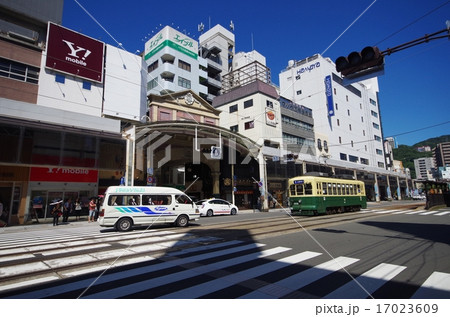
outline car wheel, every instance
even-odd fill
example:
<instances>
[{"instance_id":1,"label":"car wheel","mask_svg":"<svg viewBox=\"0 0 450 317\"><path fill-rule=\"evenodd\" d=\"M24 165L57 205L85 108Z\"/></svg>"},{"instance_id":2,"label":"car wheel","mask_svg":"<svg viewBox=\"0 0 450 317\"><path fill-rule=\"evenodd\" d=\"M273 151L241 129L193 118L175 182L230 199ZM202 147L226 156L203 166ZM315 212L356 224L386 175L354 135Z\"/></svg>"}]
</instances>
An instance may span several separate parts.
<instances>
[{"instance_id":1,"label":"car wheel","mask_svg":"<svg viewBox=\"0 0 450 317\"><path fill-rule=\"evenodd\" d=\"M236 215L237 214L237 210L234 208L232 208L230 214L232 215Z\"/></svg>"},{"instance_id":2,"label":"car wheel","mask_svg":"<svg viewBox=\"0 0 450 317\"><path fill-rule=\"evenodd\" d=\"M189 222L189 218L185 215L181 215L176 219L175 224L176 226L181 227L185 227L187 226Z\"/></svg>"},{"instance_id":3,"label":"car wheel","mask_svg":"<svg viewBox=\"0 0 450 317\"><path fill-rule=\"evenodd\" d=\"M206 212L206 216L210 217L213 216L213 210L209 209L211 210L209 210Z\"/></svg>"},{"instance_id":4,"label":"car wheel","mask_svg":"<svg viewBox=\"0 0 450 317\"><path fill-rule=\"evenodd\" d=\"M117 222L116 227L117 230L122 232L131 230L133 224L131 219L129 218L122 218Z\"/></svg>"}]
</instances>

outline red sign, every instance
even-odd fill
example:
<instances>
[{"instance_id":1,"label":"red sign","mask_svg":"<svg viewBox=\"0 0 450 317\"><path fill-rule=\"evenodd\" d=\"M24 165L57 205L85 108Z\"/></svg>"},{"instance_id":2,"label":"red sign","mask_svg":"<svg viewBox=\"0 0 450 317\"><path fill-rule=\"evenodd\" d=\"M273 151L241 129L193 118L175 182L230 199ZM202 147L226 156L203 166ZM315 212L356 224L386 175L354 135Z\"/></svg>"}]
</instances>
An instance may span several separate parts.
<instances>
[{"instance_id":1,"label":"red sign","mask_svg":"<svg viewBox=\"0 0 450 317\"><path fill-rule=\"evenodd\" d=\"M78 182L93 183L97 183L98 179L98 171L89 169L79 168L55 168L51 167L47 168L36 167L32 167L30 174L30 181L63 182Z\"/></svg>"},{"instance_id":2,"label":"red sign","mask_svg":"<svg viewBox=\"0 0 450 317\"><path fill-rule=\"evenodd\" d=\"M81 34L65 28L56 24L49 23L48 30L46 67L52 69L67 73L90 80L98 82L103 82L103 76L104 43L85 36Z\"/></svg>"}]
</instances>

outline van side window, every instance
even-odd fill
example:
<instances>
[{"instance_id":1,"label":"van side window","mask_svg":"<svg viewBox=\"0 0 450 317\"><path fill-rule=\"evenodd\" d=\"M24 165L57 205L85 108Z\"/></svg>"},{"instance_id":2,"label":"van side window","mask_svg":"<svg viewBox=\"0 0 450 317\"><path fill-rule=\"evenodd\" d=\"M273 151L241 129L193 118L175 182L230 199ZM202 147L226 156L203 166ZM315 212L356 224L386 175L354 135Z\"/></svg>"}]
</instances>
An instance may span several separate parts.
<instances>
[{"instance_id":1,"label":"van side window","mask_svg":"<svg viewBox=\"0 0 450 317\"><path fill-rule=\"evenodd\" d=\"M143 205L170 205L171 203L171 195L158 195L153 194L149 195L143 195L142 198L143 201L142 202Z\"/></svg>"},{"instance_id":2,"label":"van side window","mask_svg":"<svg viewBox=\"0 0 450 317\"><path fill-rule=\"evenodd\" d=\"M111 206L120 206L139 205L140 203L140 196L138 195L122 195L118 194L120 195L111 195L108 200L108 205Z\"/></svg>"},{"instance_id":3,"label":"van side window","mask_svg":"<svg viewBox=\"0 0 450 317\"><path fill-rule=\"evenodd\" d=\"M184 195L177 195L176 198L177 203L182 204L192 204L192 203L191 199L187 196L183 194Z\"/></svg>"}]
</instances>

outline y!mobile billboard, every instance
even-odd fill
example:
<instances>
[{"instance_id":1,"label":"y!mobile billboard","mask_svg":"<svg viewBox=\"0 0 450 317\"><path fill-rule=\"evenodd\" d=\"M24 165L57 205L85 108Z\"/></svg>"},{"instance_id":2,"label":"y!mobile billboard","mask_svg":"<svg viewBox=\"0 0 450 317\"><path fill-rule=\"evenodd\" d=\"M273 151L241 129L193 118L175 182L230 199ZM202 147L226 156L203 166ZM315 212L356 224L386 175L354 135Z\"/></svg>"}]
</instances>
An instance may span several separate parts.
<instances>
[{"instance_id":1,"label":"y!mobile billboard","mask_svg":"<svg viewBox=\"0 0 450 317\"><path fill-rule=\"evenodd\" d=\"M104 43L93 39L53 23L49 23L48 28L46 67L52 69L90 80L97 82L103 82Z\"/></svg>"}]
</instances>

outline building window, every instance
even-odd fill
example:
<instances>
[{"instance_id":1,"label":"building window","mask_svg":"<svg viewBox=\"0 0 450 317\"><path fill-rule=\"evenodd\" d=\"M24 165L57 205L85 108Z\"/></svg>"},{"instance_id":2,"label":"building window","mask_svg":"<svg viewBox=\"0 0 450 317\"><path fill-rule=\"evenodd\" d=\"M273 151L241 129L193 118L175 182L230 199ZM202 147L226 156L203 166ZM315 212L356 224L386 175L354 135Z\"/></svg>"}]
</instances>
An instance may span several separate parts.
<instances>
[{"instance_id":1,"label":"building window","mask_svg":"<svg viewBox=\"0 0 450 317\"><path fill-rule=\"evenodd\" d=\"M351 110L347 109L348 116L350 116L350 111Z\"/></svg>"},{"instance_id":2,"label":"building window","mask_svg":"<svg viewBox=\"0 0 450 317\"><path fill-rule=\"evenodd\" d=\"M335 110L338 110L338 105L339 104L335 103Z\"/></svg>"},{"instance_id":3,"label":"building window","mask_svg":"<svg viewBox=\"0 0 450 317\"><path fill-rule=\"evenodd\" d=\"M363 136L367 135L365 134L365 130L363 130Z\"/></svg>"},{"instance_id":4,"label":"building window","mask_svg":"<svg viewBox=\"0 0 450 317\"><path fill-rule=\"evenodd\" d=\"M65 76L61 74L56 74L55 77L55 82L61 83L64 84L65 82Z\"/></svg>"},{"instance_id":5,"label":"building window","mask_svg":"<svg viewBox=\"0 0 450 317\"><path fill-rule=\"evenodd\" d=\"M352 127L350 123L349 126L349 130L352 131Z\"/></svg>"},{"instance_id":6,"label":"building window","mask_svg":"<svg viewBox=\"0 0 450 317\"><path fill-rule=\"evenodd\" d=\"M354 147L354 141L352 139L351 143L351 147Z\"/></svg>"},{"instance_id":7,"label":"building window","mask_svg":"<svg viewBox=\"0 0 450 317\"><path fill-rule=\"evenodd\" d=\"M317 139L317 146L320 152L321 150L322 152L322 143L321 139Z\"/></svg>"},{"instance_id":8,"label":"building window","mask_svg":"<svg viewBox=\"0 0 450 317\"><path fill-rule=\"evenodd\" d=\"M178 84L181 88L182 87L189 89L191 88L191 81L182 77L179 76L178 79Z\"/></svg>"},{"instance_id":9,"label":"building window","mask_svg":"<svg viewBox=\"0 0 450 317\"><path fill-rule=\"evenodd\" d=\"M178 60L178 67L185 70L190 72L191 70L191 66L190 64L185 62L181 60Z\"/></svg>"},{"instance_id":10,"label":"building window","mask_svg":"<svg viewBox=\"0 0 450 317\"><path fill-rule=\"evenodd\" d=\"M236 104L237 105L233 105L229 107L229 113L232 113L238 111L238 105Z\"/></svg>"},{"instance_id":11,"label":"building window","mask_svg":"<svg viewBox=\"0 0 450 317\"><path fill-rule=\"evenodd\" d=\"M158 68L158 60L156 60L156 61L149 65L148 68L148 73L149 73Z\"/></svg>"},{"instance_id":12,"label":"building window","mask_svg":"<svg viewBox=\"0 0 450 317\"><path fill-rule=\"evenodd\" d=\"M17 62L2 58L0 58L0 77L5 77L22 81L34 84L38 84L39 68L31 66Z\"/></svg>"},{"instance_id":13,"label":"building window","mask_svg":"<svg viewBox=\"0 0 450 317\"><path fill-rule=\"evenodd\" d=\"M253 105L253 99L248 99L250 100L246 100L244 103L244 109L247 108L252 107Z\"/></svg>"},{"instance_id":14,"label":"building window","mask_svg":"<svg viewBox=\"0 0 450 317\"><path fill-rule=\"evenodd\" d=\"M376 135L374 135L374 139L377 141L381 142L381 137L380 137Z\"/></svg>"},{"instance_id":15,"label":"building window","mask_svg":"<svg viewBox=\"0 0 450 317\"><path fill-rule=\"evenodd\" d=\"M158 84L157 78L155 78L153 79L147 83L147 90L150 90L156 87Z\"/></svg>"},{"instance_id":16,"label":"building window","mask_svg":"<svg viewBox=\"0 0 450 317\"><path fill-rule=\"evenodd\" d=\"M342 140L340 135L339 138L339 143L342 144Z\"/></svg>"},{"instance_id":17,"label":"building window","mask_svg":"<svg viewBox=\"0 0 450 317\"><path fill-rule=\"evenodd\" d=\"M245 130L251 129L254 128L254 121L252 120L253 121L245 122L245 127L244 125Z\"/></svg>"},{"instance_id":18,"label":"building window","mask_svg":"<svg viewBox=\"0 0 450 317\"><path fill-rule=\"evenodd\" d=\"M337 126L340 126L340 121L341 120L337 119Z\"/></svg>"},{"instance_id":19,"label":"building window","mask_svg":"<svg viewBox=\"0 0 450 317\"><path fill-rule=\"evenodd\" d=\"M358 162L358 157L351 155L349 155L349 160L350 162L354 162L354 163Z\"/></svg>"},{"instance_id":20,"label":"building window","mask_svg":"<svg viewBox=\"0 0 450 317\"><path fill-rule=\"evenodd\" d=\"M369 160L364 158L360 158L361 164L368 165L369 165Z\"/></svg>"},{"instance_id":21,"label":"building window","mask_svg":"<svg viewBox=\"0 0 450 317\"><path fill-rule=\"evenodd\" d=\"M266 106L273 109L273 102L269 100L266 100Z\"/></svg>"},{"instance_id":22,"label":"building window","mask_svg":"<svg viewBox=\"0 0 450 317\"><path fill-rule=\"evenodd\" d=\"M325 152L328 152L328 144L326 140L324 140L323 143Z\"/></svg>"},{"instance_id":23,"label":"building window","mask_svg":"<svg viewBox=\"0 0 450 317\"><path fill-rule=\"evenodd\" d=\"M348 95L346 95L346 99L347 103L349 100L348 99Z\"/></svg>"},{"instance_id":24,"label":"building window","mask_svg":"<svg viewBox=\"0 0 450 317\"><path fill-rule=\"evenodd\" d=\"M364 122L364 119L362 115L361 118L361 122Z\"/></svg>"},{"instance_id":25,"label":"building window","mask_svg":"<svg viewBox=\"0 0 450 317\"><path fill-rule=\"evenodd\" d=\"M370 104L374 105L375 107L377 105L376 101L370 98L369 97Z\"/></svg>"},{"instance_id":26,"label":"building window","mask_svg":"<svg viewBox=\"0 0 450 317\"><path fill-rule=\"evenodd\" d=\"M235 133L239 132L239 130L238 125L235 125L230 127L230 131L235 132L237 132Z\"/></svg>"},{"instance_id":27,"label":"building window","mask_svg":"<svg viewBox=\"0 0 450 317\"><path fill-rule=\"evenodd\" d=\"M86 81L83 81L83 89L87 90L91 90L91 83Z\"/></svg>"},{"instance_id":28,"label":"building window","mask_svg":"<svg viewBox=\"0 0 450 317\"><path fill-rule=\"evenodd\" d=\"M371 113L371 114L373 117L378 118L378 113L372 110Z\"/></svg>"},{"instance_id":29,"label":"building window","mask_svg":"<svg viewBox=\"0 0 450 317\"><path fill-rule=\"evenodd\" d=\"M383 155L383 151L379 149L376 149L377 156L378 155Z\"/></svg>"},{"instance_id":30,"label":"building window","mask_svg":"<svg viewBox=\"0 0 450 317\"><path fill-rule=\"evenodd\" d=\"M334 95L336 95L336 88L332 89L334 90Z\"/></svg>"},{"instance_id":31,"label":"building window","mask_svg":"<svg viewBox=\"0 0 450 317\"><path fill-rule=\"evenodd\" d=\"M373 123L373 127L378 130L379 130L380 126L379 128L379 124L375 123Z\"/></svg>"},{"instance_id":32,"label":"building window","mask_svg":"<svg viewBox=\"0 0 450 317\"><path fill-rule=\"evenodd\" d=\"M298 95L301 95L302 94L302 90L300 90L296 91L297 96Z\"/></svg>"},{"instance_id":33,"label":"building window","mask_svg":"<svg viewBox=\"0 0 450 317\"><path fill-rule=\"evenodd\" d=\"M384 166L385 166L383 162L378 162L378 167L380 168L384 168Z\"/></svg>"},{"instance_id":34,"label":"building window","mask_svg":"<svg viewBox=\"0 0 450 317\"><path fill-rule=\"evenodd\" d=\"M340 153L340 159L346 161L347 161L347 155L343 153Z\"/></svg>"}]
</instances>

